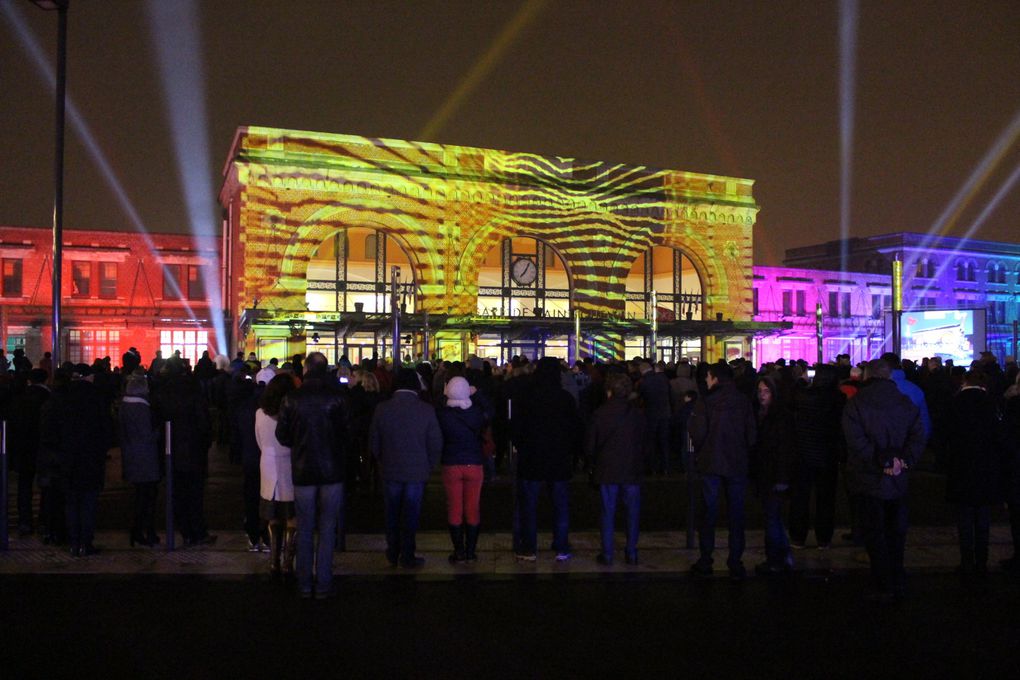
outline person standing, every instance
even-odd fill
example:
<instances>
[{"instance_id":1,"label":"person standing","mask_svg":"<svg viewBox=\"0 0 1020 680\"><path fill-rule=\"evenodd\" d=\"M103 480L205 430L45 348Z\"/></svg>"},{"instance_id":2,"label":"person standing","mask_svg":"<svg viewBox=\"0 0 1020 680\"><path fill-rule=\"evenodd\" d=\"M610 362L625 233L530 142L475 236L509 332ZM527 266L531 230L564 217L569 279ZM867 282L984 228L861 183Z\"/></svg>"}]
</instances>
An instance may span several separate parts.
<instances>
[{"instance_id":1,"label":"person standing","mask_svg":"<svg viewBox=\"0 0 1020 680\"><path fill-rule=\"evenodd\" d=\"M856 492L862 494L862 528L871 566L874 589L871 599L881 603L890 602L902 596L905 590L904 551L908 523L907 500L909 470L917 463L924 450L925 432L919 410L909 398L901 392L891 378L892 371L887 361L877 359L868 363L868 380L855 397L846 403L842 420L847 446L847 463L848 485Z\"/></svg>"},{"instance_id":2,"label":"person standing","mask_svg":"<svg viewBox=\"0 0 1020 680\"><path fill-rule=\"evenodd\" d=\"M149 391L146 377L142 371L128 377L125 386L125 393L118 410L119 430L123 478L135 486L134 516L129 536L130 545L152 546L160 542L155 527L155 511L158 483L160 479L159 434L158 424L148 399Z\"/></svg>"},{"instance_id":3,"label":"person standing","mask_svg":"<svg viewBox=\"0 0 1020 680\"><path fill-rule=\"evenodd\" d=\"M839 462L842 458L843 439L840 428L846 397L838 388L836 367L829 365L818 365L810 385L797 391L794 396L793 420L795 431L791 435L796 447L796 460L792 470L789 522L791 545L798 549L803 549L812 523L810 510L812 491L815 499L814 532L818 550L829 549L834 534L836 496Z\"/></svg>"},{"instance_id":4,"label":"person standing","mask_svg":"<svg viewBox=\"0 0 1020 680\"><path fill-rule=\"evenodd\" d=\"M790 544L782 519L783 500L789 488L790 474L794 456L793 439L794 435L793 418L782 402L774 381L766 376L760 376L756 386L757 401L756 442L751 452L750 475L755 482L762 504L765 523L765 539L766 561L755 566L755 572L760 575L771 575L790 570L793 566Z\"/></svg>"},{"instance_id":5,"label":"person standing","mask_svg":"<svg viewBox=\"0 0 1020 680\"><path fill-rule=\"evenodd\" d=\"M40 427L40 417L43 406L50 397L50 389L46 384L49 377L45 370L37 368L31 370L28 375L28 385L22 393L14 397L11 404L8 433L10 450L13 455L13 466L18 472L17 500L18 514L18 531L20 536L31 535L35 529L32 514L33 486L36 476L41 432Z\"/></svg>"},{"instance_id":6,"label":"person standing","mask_svg":"<svg viewBox=\"0 0 1020 680\"><path fill-rule=\"evenodd\" d=\"M72 375L57 381L58 387L44 406L41 421L42 445L54 451L57 467L57 477L66 495L66 518L70 542L70 554L75 557L97 554L100 550L93 544L99 493L104 486L106 454L109 448L111 431L110 414L106 411L94 385L87 380L88 366L79 363Z\"/></svg>"},{"instance_id":7,"label":"person standing","mask_svg":"<svg viewBox=\"0 0 1020 680\"><path fill-rule=\"evenodd\" d=\"M182 362L171 359L166 361L159 383L154 382L152 402L155 406L161 422L170 422L173 478L173 499L175 522L183 538L185 546L214 544L218 537L209 533L204 511L204 495L208 472L208 454L211 443L211 428L208 407L197 381Z\"/></svg>"},{"instance_id":8,"label":"person standing","mask_svg":"<svg viewBox=\"0 0 1020 680\"><path fill-rule=\"evenodd\" d=\"M436 413L443 440L441 459L443 482L447 499L448 523L453 549L448 561L456 563L477 561L476 551L480 522L479 505L484 474L483 469L484 457L482 449L483 433L487 423L482 407L472 402L471 394L474 390L465 378L456 375L445 385L446 405L438 408Z\"/></svg>"},{"instance_id":9,"label":"person standing","mask_svg":"<svg viewBox=\"0 0 1020 680\"><path fill-rule=\"evenodd\" d=\"M414 568L422 566L425 560L416 554L416 538L425 486L431 471L439 461L443 445L443 440L435 409L420 398L421 383L414 369L401 368L397 373L393 397L376 406L369 432L369 441L373 457L377 460L384 488L386 536L386 557L391 566Z\"/></svg>"},{"instance_id":10,"label":"person standing","mask_svg":"<svg viewBox=\"0 0 1020 680\"><path fill-rule=\"evenodd\" d=\"M592 469L592 482L599 486L601 501L601 536L602 550L595 560L605 566L612 565L614 557L614 534L617 500L621 498L626 511L626 535L625 560L628 565L638 565L637 545L638 541L641 495L641 480L645 465L645 451L648 446L646 417L631 399L633 384L629 377L622 373L612 373L604 380L608 399L594 414L586 437L585 457Z\"/></svg>"},{"instance_id":11,"label":"person standing","mask_svg":"<svg viewBox=\"0 0 1020 680\"><path fill-rule=\"evenodd\" d=\"M671 398L670 383L664 372L646 362L642 362L639 366L641 376L638 383L638 392L647 422L646 430L649 441L647 446L649 471L653 474L664 475L669 473L671 453L670 438Z\"/></svg>"},{"instance_id":12,"label":"person standing","mask_svg":"<svg viewBox=\"0 0 1020 680\"><path fill-rule=\"evenodd\" d=\"M270 570L273 575L283 574L292 575L295 550L294 538L296 531L294 490L290 449L280 443L276 436L276 426L284 398L296 388L294 377L286 373L272 377L261 396L260 405L255 417L255 435L260 453L260 515L267 523L270 552Z\"/></svg>"},{"instance_id":13,"label":"person standing","mask_svg":"<svg viewBox=\"0 0 1020 680\"><path fill-rule=\"evenodd\" d=\"M343 502L348 432L348 409L346 397L327 373L327 359L321 352L311 352L305 360L302 385L283 399L275 433L280 445L290 448L298 537L296 566L299 595L303 598L313 597L313 570L315 598L322 599L334 596L332 560L336 539L336 527L339 510ZM318 543L316 547L314 535L318 528Z\"/></svg>"},{"instance_id":14,"label":"person standing","mask_svg":"<svg viewBox=\"0 0 1020 680\"><path fill-rule=\"evenodd\" d=\"M742 560L745 544L745 521L744 508L748 469L748 454L756 439L756 423L750 400L737 390L733 380L733 371L723 360L708 366L706 377L707 392L704 398L698 400L689 422L689 430L695 454L696 467L702 478L702 519L699 531L699 558L690 569L695 576L706 577L711 575L715 542L715 526L718 516L720 490L725 492L727 499L729 530L729 552L727 563L731 580L742 580L747 576Z\"/></svg>"},{"instance_id":15,"label":"person standing","mask_svg":"<svg viewBox=\"0 0 1020 680\"><path fill-rule=\"evenodd\" d=\"M1002 501L1000 490L1000 455L1005 448L996 406L991 395L986 391L984 374L972 369L965 375L963 388L952 398L950 422L946 424L946 445L945 454L947 479L946 500L957 507L958 532L961 560L958 572L965 581L987 576L991 506Z\"/></svg>"}]
</instances>

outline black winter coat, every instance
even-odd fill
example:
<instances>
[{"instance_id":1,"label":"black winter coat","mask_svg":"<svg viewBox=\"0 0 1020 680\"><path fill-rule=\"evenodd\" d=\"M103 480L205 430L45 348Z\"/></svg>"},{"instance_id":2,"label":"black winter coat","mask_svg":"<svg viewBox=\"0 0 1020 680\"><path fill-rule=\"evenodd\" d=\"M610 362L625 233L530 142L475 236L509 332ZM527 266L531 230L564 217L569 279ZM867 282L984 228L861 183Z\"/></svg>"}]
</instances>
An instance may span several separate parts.
<instances>
[{"instance_id":1,"label":"black winter coat","mask_svg":"<svg viewBox=\"0 0 1020 680\"><path fill-rule=\"evenodd\" d=\"M514 399L511 426L512 437L519 454L517 474L520 479L535 481L567 481L573 477L573 460L581 456L583 444L583 426L576 403L571 395L558 384L558 375L556 383L534 382L525 397Z\"/></svg>"},{"instance_id":2,"label":"black winter coat","mask_svg":"<svg viewBox=\"0 0 1020 680\"><path fill-rule=\"evenodd\" d=\"M645 464L646 418L641 409L628 399L628 395L614 396L594 413L591 424L588 429L585 446L585 455L589 465L593 466L592 481L598 484L640 484Z\"/></svg>"},{"instance_id":3,"label":"black winter coat","mask_svg":"<svg viewBox=\"0 0 1020 680\"><path fill-rule=\"evenodd\" d=\"M302 386L285 397L281 409L276 428L276 437L281 444L291 448L293 483L302 486L333 484L345 481L345 457L348 440L348 405L345 393L326 376L307 376Z\"/></svg>"},{"instance_id":4,"label":"black winter coat","mask_svg":"<svg viewBox=\"0 0 1020 680\"><path fill-rule=\"evenodd\" d=\"M751 402L745 395L738 391L733 382L717 383L703 398L698 400L688 425L695 453L699 473L727 477L747 476L749 452L756 439L756 424Z\"/></svg>"},{"instance_id":5,"label":"black winter coat","mask_svg":"<svg viewBox=\"0 0 1020 680\"><path fill-rule=\"evenodd\" d=\"M952 399L952 417L947 424L947 440L946 459L947 487L946 498L948 502L969 506L982 506L1001 502L1000 463L1002 447L1001 425L998 418L997 409L990 396L985 390L977 388L964 388Z\"/></svg>"},{"instance_id":6,"label":"black winter coat","mask_svg":"<svg viewBox=\"0 0 1020 680\"><path fill-rule=\"evenodd\" d=\"M208 452L211 445L211 426L207 403L197 382L192 375L170 375L159 386L158 393L149 396L161 422L171 421L171 447L174 471L186 474L206 476L208 472ZM164 450L165 443L161 443L160 450Z\"/></svg>"},{"instance_id":7,"label":"black winter coat","mask_svg":"<svg viewBox=\"0 0 1020 680\"><path fill-rule=\"evenodd\" d=\"M69 384L57 389L43 407L41 423L42 427L41 445L52 452L56 465L55 481L66 489L74 491L101 491L104 485L106 456L111 440L111 416L93 383L82 380L74 380Z\"/></svg>"},{"instance_id":8,"label":"black winter coat","mask_svg":"<svg viewBox=\"0 0 1020 680\"><path fill-rule=\"evenodd\" d=\"M759 417L757 423L757 438L750 457L750 476L755 482L759 495L764 495L778 484L790 484L791 471L795 458L793 418L789 411L781 407L773 407L764 417Z\"/></svg>"},{"instance_id":9,"label":"black winter coat","mask_svg":"<svg viewBox=\"0 0 1020 680\"><path fill-rule=\"evenodd\" d=\"M1020 505L1020 395L1005 400L1004 411L1003 481L1003 494L1006 501L1012 505Z\"/></svg>"},{"instance_id":10,"label":"black winter coat","mask_svg":"<svg viewBox=\"0 0 1020 680\"><path fill-rule=\"evenodd\" d=\"M865 383L854 398L847 401L843 415L843 430L847 445L847 480L850 491L889 500L905 496L908 486L909 471L894 477L883 474L884 464L892 457L901 458L910 468L915 465L924 451L925 433L919 410L908 397L901 392L892 380L876 379Z\"/></svg>"},{"instance_id":11,"label":"black winter coat","mask_svg":"<svg viewBox=\"0 0 1020 680\"><path fill-rule=\"evenodd\" d=\"M842 413L846 402L846 397L835 385L827 386L813 386L797 391L794 402L794 417L797 459L798 464L815 469L834 467L842 457L843 439L841 428Z\"/></svg>"},{"instance_id":12,"label":"black winter coat","mask_svg":"<svg viewBox=\"0 0 1020 680\"><path fill-rule=\"evenodd\" d=\"M43 385L29 385L23 392L12 399L8 421L8 452L11 457L11 466L21 474L35 474L41 433L40 428L40 420L43 406L50 397L50 390Z\"/></svg>"},{"instance_id":13,"label":"black winter coat","mask_svg":"<svg viewBox=\"0 0 1020 680\"><path fill-rule=\"evenodd\" d=\"M482 407L474 403L467 409L445 406L435 410L442 436L443 443L440 463L444 465L482 465L484 461L482 449L483 436L486 420Z\"/></svg>"},{"instance_id":14,"label":"black winter coat","mask_svg":"<svg viewBox=\"0 0 1020 680\"><path fill-rule=\"evenodd\" d=\"M140 397L125 397L120 404L118 415L123 478L130 483L141 483L159 481L161 474L161 460L159 446L160 432L156 417L148 401Z\"/></svg>"}]
</instances>

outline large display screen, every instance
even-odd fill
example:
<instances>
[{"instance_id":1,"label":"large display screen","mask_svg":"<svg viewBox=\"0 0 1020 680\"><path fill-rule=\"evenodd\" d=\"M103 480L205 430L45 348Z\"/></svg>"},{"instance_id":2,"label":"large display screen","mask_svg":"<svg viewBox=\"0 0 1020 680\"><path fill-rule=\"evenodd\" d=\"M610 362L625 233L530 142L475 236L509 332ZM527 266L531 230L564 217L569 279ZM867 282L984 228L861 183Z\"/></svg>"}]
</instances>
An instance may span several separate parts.
<instances>
[{"instance_id":1,"label":"large display screen","mask_svg":"<svg viewBox=\"0 0 1020 680\"><path fill-rule=\"evenodd\" d=\"M934 310L903 312L901 319L901 358L918 362L927 357L940 356L943 360L952 359L955 365L969 366L985 348L986 336L985 309L963 309L959 310Z\"/></svg>"}]
</instances>

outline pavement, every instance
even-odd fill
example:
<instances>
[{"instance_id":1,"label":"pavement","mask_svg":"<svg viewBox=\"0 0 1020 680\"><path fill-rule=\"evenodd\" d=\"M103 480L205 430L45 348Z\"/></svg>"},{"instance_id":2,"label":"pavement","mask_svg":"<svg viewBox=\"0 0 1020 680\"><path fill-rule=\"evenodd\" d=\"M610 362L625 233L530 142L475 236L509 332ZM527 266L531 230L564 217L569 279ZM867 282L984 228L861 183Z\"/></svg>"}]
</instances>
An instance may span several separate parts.
<instances>
[{"instance_id":1,"label":"pavement","mask_svg":"<svg viewBox=\"0 0 1020 680\"><path fill-rule=\"evenodd\" d=\"M531 575L593 579L610 577L637 578L674 578L687 574L690 566L698 557L697 549L687 549L685 532L653 531L642 533L639 542L640 565L626 565L622 558L622 534L617 534L618 561L610 567L599 565L594 558L601 551L598 532L574 532L570 536L574 556L566 562L557 562L552 551L541 551L536 562L518 562L512 554L510 533L483 533L479 540L477 563L470 565L452 565L446 559L451 549L448 534L438 531L425 531L418 534L418 552L427 559L423 567L415 569L392 568L384 558L385 539L379 534L348 534L346 551L334 553L334 569L337 576L358 579L373 579L397 576L426 580L448 580L461 578L508 579ZM265 552L249 552L246 535L240 531L218 531L215 545L179 547L169 552L163 544L155 547L129 547L126 532L98 532L96 542L102 553L87 557L72 557L64 547L46 545L36 536L11 536L8 552L0 552L0 575L141 575L227 577L268 577L269 555ZM911 527L905 557L905 566L910 573L951 573L960 562L955 528ZM793 551L797 562L795 573L819 578L868 570L868 563L864 548L837 541L825 551L812 546ZM996 570L999 559L1013 555L1009 527L997 524L991 530L990 565ZM749 530L744 561L750 572L755 564L764 560L764 536L761 530ZM717 533L716 576L726 576L726 530ZM539 546L551 544L551 534L539 534Z\"/></svg>"}]
</instances>

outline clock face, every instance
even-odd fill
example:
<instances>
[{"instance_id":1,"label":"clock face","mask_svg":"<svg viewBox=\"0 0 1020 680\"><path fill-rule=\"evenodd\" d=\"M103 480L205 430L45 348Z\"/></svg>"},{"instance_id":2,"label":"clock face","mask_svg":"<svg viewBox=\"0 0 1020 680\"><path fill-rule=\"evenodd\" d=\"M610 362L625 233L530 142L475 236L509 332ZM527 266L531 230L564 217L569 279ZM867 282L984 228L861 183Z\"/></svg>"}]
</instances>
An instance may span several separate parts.
<instances>
[{"instance_id":1,"label":"clock face","mask_svg":"<svg viewBox=\"0 0 1020 680\"><path fill-rule=\"evenodd\" d=\"M535 281L537 276L537 266L533 259L522 257L514 261L512 265L511 275L513 280L519 285L529 285Z\"/></svg>"}]
</instances>

